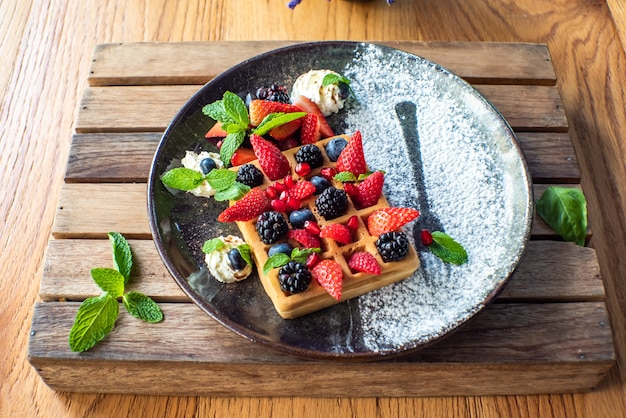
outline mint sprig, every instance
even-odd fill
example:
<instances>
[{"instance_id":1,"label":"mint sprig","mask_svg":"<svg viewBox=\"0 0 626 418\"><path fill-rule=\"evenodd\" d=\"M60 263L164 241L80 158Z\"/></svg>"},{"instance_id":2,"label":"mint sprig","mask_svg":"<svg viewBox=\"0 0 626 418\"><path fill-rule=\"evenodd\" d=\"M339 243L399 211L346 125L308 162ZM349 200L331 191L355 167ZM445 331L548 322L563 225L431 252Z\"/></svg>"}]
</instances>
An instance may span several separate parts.
<instances>
[{"instance_id":1,"label":"mint sprig","mask_svg":"<svg viewBox=\"0 0 626 418\"><path fill-rule=\"evenodd\" d=\"M305 263L307 258L310 254L314 252L318 253L322 250L319 248L310 248L302 249L297 247L292 250L290 255L283 253L277 253L268 258L264 264L263 269L263 273L266 274L271 270L275 268L279 268L285 265L291 261L295 261L301 263Z\"/></svg>"},{"instance_id":2,"label":"mint sprig","mask_svg":"<svg viewBox=\"0 0 626 418\"><path fill-rule=\"evenodd\" d=\"M119 313L119 304L117 299L121 297L124 306L130 314L147 322L160 322L163 318L163 314L160 308L150 297L138 292L131 292L123 293L132 269L132 254L129 244L121 234L114 232L108 234L113 249L113 259L116 269L106 268L93 268L90 275L103 292L100 296L87 298L79 307L72 327L69 334L69 344L72 351L79 352L87 351L107 336L113 328Z\"/></svg>"},{"instance_id":3,"label":"mint sprig","mask_svg":"<svg viewBox=\"0 0 626 418\"><path fill-rule=\"evenodd\" d=\"M356 99L356 95L351 86L351 80L342 75L334 73L326 74L322 80L322 87L326 87L329 85L339 85L340 82L348 86L348 88L353 97Z\"/></svg>"},{"instance_id":4,"label":"mint sprig","mask_svg":"<svg viewBox=\"0 0 626 418\"><path fill-rule=\"evenodd\" d=\"M462 265L468 261L468 256L466 251L461 244L455 241L452 237L445 233L440 231L432 231L432 243L427 246L432 253L443 261L457 265Z\"/></svg>"},{"instance_id":5,"label":"mint sprig","mask_svg":"<svg viewBox=\"0 0 626 418\"><path fill-rule=\"evenodd\" d=\"M168 187L180 190L187 191L192 190L199 186L206 180L211 187L216 193L213 198L217 201L234 200L238 200L250 190L250 187L242 183L236 182L237 172L226 169L213 169L206 175L194 170L181 167L168 170L161 178L162 182Z\"/></svg>"}]
</instances>

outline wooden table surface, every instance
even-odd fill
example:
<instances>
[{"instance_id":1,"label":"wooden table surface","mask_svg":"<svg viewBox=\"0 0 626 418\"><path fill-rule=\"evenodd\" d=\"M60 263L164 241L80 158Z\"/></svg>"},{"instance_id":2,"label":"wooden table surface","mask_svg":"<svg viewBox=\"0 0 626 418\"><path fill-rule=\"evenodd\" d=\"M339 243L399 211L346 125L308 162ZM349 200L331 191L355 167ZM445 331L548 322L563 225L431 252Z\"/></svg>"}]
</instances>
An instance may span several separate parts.
<instances>
[{"instance_id":1,"label":"wooden table surface","mask_svg":"<svg viewBox=\"0 0 626 418\"><path fill-rule=\"evenodd\" d=\"M341 1L305 0L294 12L285 7L286 0L261 2L188 0L177 2L135 0L99 2L25 2L0 1L0 57L0 87L3 99L0 109L0 181L3 198L0 202L0 359L0 416L321 416L378 416L543 416L613 417L626 416L625 375L621 370L626 354L626 277L620 266L620 257L626 248L626 168L621 138L626 129L625 59L626 31L626 9L620 0L575 0L544 2L537 0L500 1L400 0L390 8L381 0L363 4ZM328 40L333 39L368 40L479 41L546 43L549 47L590 210L590 223L594 232L591 245L596 249L605 285L618 356L617 365L598 388L591 393L520 396L386 398L316 398L245 398L171 397L57 393L47 387L26 358L34 305L38 298L39 282L66 166L78 105L85 87L94 45L105 42L247 40Z\"/></svg>"}]
</instances>

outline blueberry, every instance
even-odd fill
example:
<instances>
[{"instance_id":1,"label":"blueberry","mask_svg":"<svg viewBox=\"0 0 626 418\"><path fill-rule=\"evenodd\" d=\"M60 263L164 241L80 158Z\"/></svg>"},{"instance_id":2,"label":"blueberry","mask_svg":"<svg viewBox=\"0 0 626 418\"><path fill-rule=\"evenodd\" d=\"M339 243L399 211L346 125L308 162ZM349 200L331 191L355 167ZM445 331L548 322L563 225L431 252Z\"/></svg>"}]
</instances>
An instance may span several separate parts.
<instances>
[{"instance_id":1,"label":"blueberry","mask_svg":"<svg viewBox=\"0 0 626 418\"><path fill-rule=\"evenodd\" d=\"M228 251L228 259L233 269L238 271L243 269L246 267L247 263L243 259L238 249L234 248Z\"/></svg>"},{"instance_id":2,"label":"blueberry","mask_svg":"<svg viewBox=\"0 0 626 418\"><path fill-rule=\"evenodd\" d=\"M311 211L311 210L305 208L296 210L289 214L289 220L293 227L293 228L300 229L304 227L304 223L308 220L315 221L315 219Z\"/></svg>"},{"instance_id":3,"label":"blueberry","mask_svg":"<svg viewBox=\"0 0 626 418\"><path fill-rule=\"evenodd\" d=\"M313 176L310 180L313 185L314 185L316 189L314 195L318 195L321 193L327 188L331 186L331 183L325 178L321 176Z\"/></svg>"},{"instance_id":4,"label":"blueberry","mask_svg":"<svg viewBox=\"0 0 626 418\"><path fill-rule=\"evenodd\" d=\"M329 159L334 162L338 159L340 154L347 145L347 141L343 138L334 138L326 144L325 148Z\"/></svg>"},{"instance_id":5,"label":"blueberry","mask_svg":"<svg viewBox=\"0 0 626 418\"><path fill-rule=\"evenodd\" d=\"M338 86L339 88L339 95L341 99L346 99L349 97L350 93L350 89L349 85L345 83L339 82Z\"/></svg>"},{"instance_id":6,"label":"blueberry","mask_svg":"<svg viewBox=\"0 0 626 418\"><path fill-rule=\"evenodd\" d=\"M293 247L288 243L280 243L273 245L268 251L268 256L270 257L278 253L283 253L290 256L293 249Z\"/></svg>"},{"instance_id":7,"label":"blueberry","mask_svg":"<svg viewBox=\"0 0 626 418\"><path fill-rule=\"evenodd\" d=\"M214 160L210 158L206 158L202 160L201 160L199 164L200 169L203 174L205 175L217 167L217 166Z\"/></svg>"}]
</instances>

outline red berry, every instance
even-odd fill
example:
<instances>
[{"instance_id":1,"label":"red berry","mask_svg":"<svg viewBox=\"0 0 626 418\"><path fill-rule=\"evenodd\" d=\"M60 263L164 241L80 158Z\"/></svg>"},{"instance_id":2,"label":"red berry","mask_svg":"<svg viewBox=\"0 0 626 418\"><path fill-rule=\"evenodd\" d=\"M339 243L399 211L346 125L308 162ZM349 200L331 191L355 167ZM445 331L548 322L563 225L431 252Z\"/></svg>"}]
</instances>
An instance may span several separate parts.
<instances>
[{"instance_id":1,"label":"red berry","mask_svg":"<svg viewBox=\"0 0 626 418\"><path fill-rule=\"evenodd\" d=\"M319 123L319 129L321 136L325 138L334 136L334 133L323 114L315 103L307 97L303 96L298 96L293 100L293 104L304 112L309 113L315 114L318 120L316 123Z\"/></svg>"},{"instance_id":2,"label":"red berry","mask_svg":"<svg viewBox=\"0 0 626 418\"><path fill-rule=\"evenodd\" d=\"M354 271L361 272L369 273L377 275L381 273L381 268L378 262L374 256L367 252L362 251L358 252L355 252L349 260L348 263L349 268Z\"/></svg>"},{"instance_id":3,"label":"red berry","mask_svg":"<svg viewBox=\"0 0 626 418\"><path fill-rule=\"evenodd\" d=\"M344 245L348 244L352 242L352 235L350 230L347 226L340 224L328 224L321 228L320 237L323 238L329 238L334 240Z\"/></svg>"},{"instance_id":4,"label":"red berry","mask_svg":"<svg viewBox=\"0 0 626 418\"><path fill-rule=\"evenodd\" d=\"M312 252L307 258L305 264L307 268L312 269L321 259L321 258L317 252Z\"/></svg>"},{"instance_id":5,"label":"red berry","mask_svg":"<svg viewBox=\"0 0 626 418\"><path fill-rule=\"evenodd\" d=\"M283 201L278 199L275 199L271 201L271 205L274 210L280 212L286 212L287 208L287 204Z\"/></svg>"},{"instance_id":6,"label":"red berry","mask_svg":"<svg viewBox=\"0 0 626 418\"><path fill-rule=\"evenodd\" d=\"M295 168L295 172L300 176L304 176L308 174L311 170L311 168L309 164L305 162L301 162L303 163L298 163Z\"/></svg>"},{"instance_id":7,"label":"red berry","mask_svg":"<svg viewBox=\"0 0 626 418\"><path fill-rule=\"evenodd\" d=\"M273 143L253 133L250 137L250 141L255 155L262 170L270 180L276 180L288 174L290 170L290 166L289 161Z\"/></svg>"},{"instance_id":8,"label":"red berry","mask_svg":"<svg viewBox=\"0 0 626 418\"><path fill-rule=\"evenodd\" d=\"M295 184L295 182L292 176L290 175L288 176L286 176L284 180L284 185L289 189L291 189Z\"/></svg>"},{"instance_id":9,"label":"red berry","mask_svg":"<svg viewBox=\"0 0 626 418\"><path fill-rule=\"evenodd\" d=\"M336 167L339 172L348 171L358 177L358 176L367 172L367 166L365 161L362 143L362 137L360 131L356 131L352 136L350 141L338 157Z\"/></svg>"},{"instance_id":10,"label":"red berry","mask_svg":"<svg viewBox=\"0 0 626 418\"><path fill-rule=\"evenodd\" d=\"M328 180L332 180L335 175L337 174L337 170L335 168L329 167L325 167L320 170L320 174L325 178Z\"/></svg>"},{"instance_id":11,"label":"red berry","mask_svg":"<svg viewBox=\"0 0 626 418\"><path fill-rule=\"evenodd\" d=\"M266 116L272 113L292 113L302 111L298 107L288 104L266 100L252 100L249 105L249 112L250 124L253 126L258 126Z\"/></svg>"},{"instance_id":12,"label":"red berry","mask_svg":"<svg viewBox=\"0 0 626 418\"><path fill-rule=\"evenodd\" d=\"M311 271L313 277L331 296L337 300L341 299L343 280L343 272L340 265L335 260L325 259L319 262Z\"/></svg>"},{"instance_id":13,"label":"red berry","mask_svg":"<svg viewBox=\"0 0 626 418\"><path fill-rule=\"evenodd\" d=\"M317 223L313 221L307 220L304 224L304 229L310 233L314 235L319 235L321 231L320 227Z\"/></svg>"},{"instance_id":14,"label":"red berry","mask_svg":"<svg viewBox=\"0 0 626 418\"><path fill-rule=\"evenodd\" d=\"M347 224L346 224L348 228L352 230L356 230L358 228L359 224L358 218L355 214L348 219Z\"/></svg>"},{"instance_id":15,"label":"red berry","mask_svg":"<svg viewBox=\"0 0 626 418\"><path fill-rule=\"evenodd\" d=\"M257 217L262 213L269 209L271 205L270 200L264 191L257 188L253 188L240 199L231 206L225 209L218 217L218 221L221 222L248 221Z\"/></svg>"},{"instance_id":16,"label":"red berry","mask_svg":"<svg viewBox=\"0 0 626 418\"><path fill-rule=\"evenodd\" d=\"M432 235L430 231L426 229L422 229L420 233L421 237L421 240L424 245L428 245L432 244L433 240L433 239Z\"/></svg>"},{"instance_id":17,"label":"red berry","mask_svg":"<svg viewBox=\"0 0 626 418\"><path fill-rule=\"evenodd\" d=\"M288 238L296 241L305 248L320 248L320 242L318 238L310 233L304 229L292 229L294 230L289 230L288 234Z\"/></svg>"},{"instance_id":18,"label":"red berry","mask_svg":"<svg viewBox=\"0 0 626 418\"><path fill-rule=\"evenodd\" d=\"M376 210L369 215L367 223L369 233L374 236L378 236L384 233L396 230L419 216L419 212L415 209L398 207L385 207Z\"/></svg>"},{"instance_id":19,"label":"red berry","mask_svg":"<svg viewBox=\"0 0 626 418\"><path fill-rule=\"evenodd\" d=\"M296 210L300 208L301 206L301 202L297 199L294 198L290 196L288 196L286 200L286 204L288 209L291 210Z\"/></svg>"},{"instance_id":20,"label":"red berry","mask_svg":"<svg viewBox=\"0 0 626 418\"><path fill-rule=\"evenodd\" d=\"M302 200L314 194L316 189L315 185L309 181L304 179L299 180L288 192L290 196L298 200Z\"/></svg>"},{"instance_id":21,"label":"red berry","mask_svg":"<svg viewBox=\"0 0 626 418\"><path fill-rule=\"evenodd\" d=\"M384 181L384 175L382 171L376 171L367 177L365 180L358 184L356 197L349 193L355 202L356 206L360 209L372 206L376 204L382 192Z\"/></svg>"},{"instance_id":22,"label":"red berry","mask_svg":"<svg viewBox=\"0 0 626 418\"><path fill-rule=\"evenodd\" d=\"M286 186L282 183L278 182L275 182L273 186L277 192L278 193L280 193L286 190Z\"/></svg>"}]
</instances>

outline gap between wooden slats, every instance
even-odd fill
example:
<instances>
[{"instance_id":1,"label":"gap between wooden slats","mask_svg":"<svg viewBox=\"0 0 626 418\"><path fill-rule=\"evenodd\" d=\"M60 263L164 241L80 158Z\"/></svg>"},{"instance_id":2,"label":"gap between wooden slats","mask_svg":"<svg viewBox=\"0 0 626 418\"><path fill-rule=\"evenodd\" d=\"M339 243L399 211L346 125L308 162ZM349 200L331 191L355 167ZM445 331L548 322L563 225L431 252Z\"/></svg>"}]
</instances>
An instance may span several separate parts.
<instances>
[{"instance_id":1,"label":"gap between wooden slats","mask_svg":"<svg viewBox=\"0 0 626 418\"><path fill-rule=\"evenodd\" d=\"M170 86L134 86L90 87L85 90L77 118L76 133L107 132L163 132L180 109L198 90L201 86L193 85L172 85ZM517 131L567 132L568 124L557 88L553 86L519 86L477 85L478 91L491 101L513 128Z\"/></svg>"},{"instance_id":2,"label":"gap between wooden slats","mask_svg":"<svg viewBox=\"0 0 626 418\"><path fill-rule=\"evenodd\" d=\"M272 41L236 42L223 42L183 43L125 43L96 45L88 83L93 86L116 85L203 84L235 65L260 53L301 42ZM373 42L406 51L430 60L446 68L472 83L491 84L520 84L555 85L556 77L547 46L542 44L455 42L427 42L398 41L394 42Z\"/></svg>"}]
</instances>

